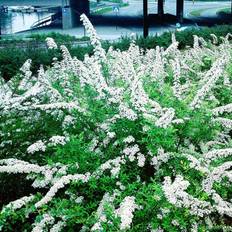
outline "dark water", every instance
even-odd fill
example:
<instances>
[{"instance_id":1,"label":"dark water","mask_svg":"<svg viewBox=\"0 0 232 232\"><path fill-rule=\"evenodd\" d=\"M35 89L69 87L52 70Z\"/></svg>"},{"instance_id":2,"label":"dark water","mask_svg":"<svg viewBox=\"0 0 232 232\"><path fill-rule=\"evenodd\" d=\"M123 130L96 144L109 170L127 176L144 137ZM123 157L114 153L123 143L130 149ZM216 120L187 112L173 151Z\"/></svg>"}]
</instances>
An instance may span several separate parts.
<instances>
[{"instance_id":1,"label":"dark water","mask_svg":"<svg viewBox=\"0 0 232 232\"><path fill-rule=\"evenodd\" d=\"M6 34L10 34L30 29L31 26L36 22L51 15L53 13L43 12L26 13L16 12L8 12L6 13L2 13L1 16L1 31L3 35Z\"/></svg>"}]
</instances>

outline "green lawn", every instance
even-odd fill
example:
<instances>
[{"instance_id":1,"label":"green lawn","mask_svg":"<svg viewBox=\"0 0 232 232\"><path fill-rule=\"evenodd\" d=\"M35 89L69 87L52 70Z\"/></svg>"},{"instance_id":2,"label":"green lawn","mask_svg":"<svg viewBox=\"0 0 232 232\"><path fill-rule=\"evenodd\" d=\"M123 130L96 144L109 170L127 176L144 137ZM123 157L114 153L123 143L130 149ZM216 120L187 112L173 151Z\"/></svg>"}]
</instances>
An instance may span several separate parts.
<instances>
[{"instance_id":1,"label":"green lawn","mask_svg":"<svg viewBox=\"0 0 232 232\"><path fill-rule=\"evenodd\" d=\"M223 13L227 13L227 14L231 13L231 8L228 7L223 9L218 10L217 14Z\"/></svg>"},{"instance_id":2,"label":"green lawn","mask_svg":"<svg viewBox=\"0 0 232 232\"><path fill-rule=\"evenodd\" d=\"M215 9L215 7L209 7L211 8L207 8L195 10L190 12L190 15L196 17L197 17L201 16L203 12L211 9ZM232 8L219 8L217 12L217 14L220 13L230 13L231 9Z\"/></svg>"},{"instance_id":3,"label":"green lawn","mask_svg":"<svg viewBox=\"0 0 232 232\"><path fill-rule=\"evenodd\" d=\"M191 17L192 16L198 17L202 15L201 14L206 10L211 9L213 8L203 8L205 9L201 9L195 10L191 12L190 13Z\"/></svg>"}]
</instances>

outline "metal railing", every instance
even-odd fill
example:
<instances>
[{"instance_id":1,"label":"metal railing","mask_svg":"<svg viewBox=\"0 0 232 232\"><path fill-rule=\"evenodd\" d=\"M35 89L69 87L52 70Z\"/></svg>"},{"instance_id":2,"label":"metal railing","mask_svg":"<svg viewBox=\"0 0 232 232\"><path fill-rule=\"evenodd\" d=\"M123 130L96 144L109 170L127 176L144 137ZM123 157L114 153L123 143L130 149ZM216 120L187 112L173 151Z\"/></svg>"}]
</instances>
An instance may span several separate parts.
<instances>
[{"instance_id":1,"label":"metal railing","mask_svg":"<svg viewBox=\"0 0 232 232\"><path fill-rule=\"evenodd\" d=\"M52 16L52 15L39 20L32 24L31 29L38 28L38 27L47 25L48 22L52 22Z\"/></svg>"}]
</instances>

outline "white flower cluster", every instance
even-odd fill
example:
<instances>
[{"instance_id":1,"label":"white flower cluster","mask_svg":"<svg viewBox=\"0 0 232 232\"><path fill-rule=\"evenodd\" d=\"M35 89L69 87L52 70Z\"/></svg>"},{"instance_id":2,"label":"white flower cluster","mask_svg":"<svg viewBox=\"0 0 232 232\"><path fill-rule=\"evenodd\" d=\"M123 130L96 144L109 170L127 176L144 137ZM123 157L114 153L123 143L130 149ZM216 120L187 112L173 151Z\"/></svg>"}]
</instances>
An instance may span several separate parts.
<instances>
[{"instance_id":1,"label":"white flower cluster","mask_svg":"<svg viewBox=\"0 0 232 232\"><path fill-rule=\"evenodd\" d=\"M135 142L135 138L133 136L129 136L127 137L122 141L125 143L129 143L127 144Z\"/></svg>"},{"instance_id":2,"label":"white flower cluster","mask_svg":"<svg viewBox=\"0 0 232 232\"><path fill-rule=\"evenodd\" d=\"M110 142L114 137L115 139L116 133L114 132L107 132L106 138L103 140L103 144L105 148Z\"/></svg>"},{"instance_id":3,"label":"white flower cluster","mask_svg":"<svg viewBox=\"0 0 232 232\"><path fill-rule=\"evenodd\" d=\"M7 160L1 160L0 165L0 173L9 173L19 174L17 173L31 174L32 176L27 178L31 179L35 179L32 185L35 188L43 188L52 182L53 178L53 174L57 171L60 171L55 168L47 166L40 166L35 164L31 164L27 162L15 159L9 159ZM45 176L42 180L40 175L41 175ZM38 179L36 179L37 175L35 174L39 174Z\"/></svg>"},{"instance_id":4,"label":"white flower cluster","mask_svg":"<svg viewBox=\"0 0 232 232\"><path fill-rule=\"evenodd\" d=\"M211 38L212 36L213 44L217 44L218 42L218 37L214 34L210 34Z\"/></svg>"},{"instance_id":5,"label":"white flower cluster","mask_svg":"<svg viewBox=\"0 0 232 232\"><path fill-rule=\"evenodd\" d=\"M133 218L133 213L138 206L135 203L135 197L129 196L128 196L124 198L124 199L121 203L119 208L115 210L116 215L121 218L120 230L130 229L130 226L132 222Z\"/></svg>"},{"instance_id":6,"label":"white flower cluster","mask_svg":"<svg viewBox=\"0 0 232 232\"><path fill-rule=\"evenodd\" d=\"M123 103L121 103L119 107L119 112L120 110L119 114L121 118L126 118L132 121L134 121L138 118L136 113L125 104Z\"/></svg>"},{"instance_id":7,"label":"white flower cluster","mask_svg":"<svg viewBox=\"0 0 232 232\"><path fill-rule=\"evenodd\" d=\"M225 158L232 155L232 148L227 148L223 149L215 149L208 152L204 154L203 153L203 157L206 161L207 162L211 162L213 160L220 158Z\"/></svg>"},{"instance_id":8,"label":"white flower cluster","mask_svg":"<svg viewBox=\"0 0 232 232\"><path fill-rule=\"evenodd\" d=\"M97 138L96 137L92 139L90 144L89 149L90 151L94 151L96 149L99 142Z\"/></svg>"},{"instance_id":9,"label":"white flower cluster","mask_svg":"<svg viewBox=\"0 0 232 232\"><path fill-rule=\"evenodd\" d=\"M229 180L232 181L231 178L231 174L228 172L229 170L232 166L232 161L228 161L217 167L213 168L214 169L210 172L208 174L204 180L203 179L202 185L202 189L209 194L215 193L215 190L213 189L213 185L215 182L219 182L225 177L229 177Z\"/></svg>"},{"instance_id":10,"label":"white flower cluster","mask_svg":"<svg viewBox=\"0 0 232 232\"><path fill-rule=\"evenodd\" d=\"M163 55L162 47L161 49L158 45L155 50L156 51L151 50L146 54L145 58L149 59L148 60L148 70L151 69L150 74L152 78L153 81L157 81L161 87L163 86L165 77L167 76L167 74L165 70L165 58ZM155 60L154 64L151 64L149 61L150 59L154 59L152 53L155 52Z\"/></svg>"},{"instance_id":11,"label":"white flower cluster","mask_svg":"<svg viewBox=\"0 0 232 232\"><path fill-rule=\"evenodd\" d=\"M72 181L82 181L83 183L88 182L90 175L88 172L87 174L83 175L84 174L79 174L63 176L56 181L55 182L44 197L34 205L36 206L34 207L39 208L45 204L46 204L51 201L54 196L55 196L59 189L63 188Z\"/></svg>"},{"instance_id":12,"label":"white flower cluster","mask_svg":"<svg viewBox=\"0 0 232 232\"><path fill-rule=\"evenodd\" d=\"M46 38L46 44L47 42L48 49L57 49L58 48L56 43L55 42L53 38L49 37Z\"/></svg>"},{"instance_id":13,"label":"white flower cluster","mask_svg":"<svg viewBox=\"0 0 232 232\"><path fill-rule=\"evenodd\" d=\"M62 126L64 129L70 126L71 126L75 125L75 121L76 121L75 117L71 116L72 115L69 115L65 116Z\"/></svg>"},{"instance_id":14,"label":"white flower cluster","mask_svg":"<svg viewBox=\"0 0 232 232\"><path fill-rule=\"evenodd\" d=\"M213 200L215 201L216 205L215 207L218 212L222 215L229 215L227 216L232 217L232 203L230 202L225 201L216 193L214 193L212 197Z\"/></svg>"},{"instance_id":15,"label":"white flower cluster","mask_svg":"<svg viewBox=\"0 0 232 232\"><path fill-rule=\"evenodd\" d=\"M135 145L127 147L123 150L123 154L124 154L128 157L131 162L133 162L135 160L136 156L135 156L140 150L138 145L136 143Z\"/></svg>"},{"instance_id":16,"label":"white flower cluster","mask_svg":"<svg viewBox=\"0 0 232 232\"><path fill-rule=\"evenodd\" d=\"M193 46L194 49L199 49L200 47L199 41L199 37L196 35L193 36L194 41Z\"/></svg>"},{"instance_id":17,"label":"white flower cluster","mask_svg":"<svg viewBox=\"0 0 232 232\"><path fill-rule=\"evenodd\" d=\"M63 60L62 62L63 68L71 66L71 68L73 64L73 60L71 56L69 51L66 46L62 45L60 47L62 54Z\"/></svg>"},{"instance_id":18,"label":"white flower cluster","mask_svg":"<svg viewBox=\"0 0 232 232\"><path fill-rule=\"evenodd\" d=\"M190 162L190 167L203 173L209 173L209 170L206 164L205 166L204 163L199 160L195 157L191 155L186 155L187 158Z\"/></svg>"},{"instance_id":19,"label":"white flower cluster","mask_svg":"<svg viewBox=\"0 0 232 232\"><path fill-rule=\"evenodd\" d=\"M165 153L163 148L159 148L157 152L157 155L155 156L152 155L152 152L149 152L149 154L153 156L151 160L151 164L153 165L156 170L159 170L160 165L167 162L170 159L171 155L170 153Z\"/></svg>"},{"instance_id":20,"label":"white flower cluster","mask_svg":"<svg viewBox=\"0 0 232 232\"><path fill-rule=\"evenodd\" d=\"M134 145L126 147L125 149L124 147L123 154L124 154L126 158L127 156L130 162L136 161L134 160L137 159L138 163L139 168L140 167L144 167L146 159L144 155L144 154L141 153L138 145L136 144L134 144ZM134 138L131 136L128 137L123 141L127 143L134 141Z\"/></svg>"},{"instance_id":21,"label":"white flower cluster","mask_svg":"<svg viewBox=\"0 0 232 232\"><path fill-rule=\"evenodd\" d=\"M139 152L137 156L138 162L138 166L140 167L144 167L146 159L144 155L140 153Z\"/></svg>"},{"instance_id":22,"label":"white flower cluster","mask_svg":"<svg viewBox=\"0 0 232 232\"><path fill-rule=\"evenodd\" d=\"M67 141L67 138L63 136L52 136L49 140L50 144L55 146L58 145L65 145Z\"/></svg>"},{"instance_id":23,"label":"white flower cluster","mask_svg":"<svg viewBox=\"0 0 232 232\"><path fill-rule=\"evenodd\" d=\"M27 152L30 154L34 154L36 152L40 151L45 152L46 148L46 147L45 143L41 140L40 140L36 142L31 145L27 148Z\"/></svg>"},{"instance_id":24,"label":"white flower cluster","mask_svg":"<svg viewBox=\"0 0 232 232\"><path fill-rule=\"evenodd\" d=\"M172 67L173 71L174 80L173 81L173 91L175 96L180 100L181 100L182 94L181 81L180 83L181 71L180 62L177 57L175 60L171 62Z\"/></svg>"},{"instance_id":25,"label":"white flower cluster","mask_svg":"<svg viewBox=\"0 0 232 232\"><path fill-rule=\"evenodd\" d=\"M3 208L1 212L2 213L3 213L9 209L10 210L14 211L21 208L30 202L34 200L35 196L33 195L31 196L25 196L17 200L11 202L5 206Z\"/></svg>"},{"instance_id":26,"label":"white flower cluster","mask_svg":"<svg viewBox=\"0 0 232 232\"><path fill-rule=\"evenodd\" d=\"M196 108L200 107L202 102L204 99L214 87L216 83L221 76L224 72L224 68L227 63L229 62L230 58L230 54L226 54L221 58L216 61L215 62L212 66L210 70L206 73L203 79L205 83L203 85L198 91L196 95L190 105L191 108Z\"/></svg>"},{"instance_id":27,"label":"white flower cluster","mask_svg":"<svg viewBox=\"0 0 232 232\"><path fill-rule=\"evenodd\" d=\"M49 225L53 224L55 220L54 217L53 217L49 214L45 214L44 213L43 218L40 222L32 224L34 225L34 226L32 230L32 232L39 232L44 231L46 226Z\"/></svg>"},{"instance_id":28,"label":"white flower cluster","mask_svg":"<svg viewBox=\"0 0 232 232\"><path fill-rule=\"evenodd\" d=\"M82 112L86 111L80 107L77 102L55 102L57 103L47 104L43 104L33 105L33 108L36 109L44 110L45 111L57 109L65 109L70 110L75 109L81 112Z\"/></svg>"},{"instance_id":29,"label":"white flower cluster","mask_svg":"<svg viewBox=\"0 0 232 232\"><path fill-rule=\"evenodd\" d=\"M121 164L125 164L125 160L121 157L117 157L117 158L110 160L109 160L102 164L99 168L99 169L93 174L96 175L96 177L100 177L98 176L101 175L104 171L109 170L110 170L110 171L112 175L112 176L117 177L120 171L121 165Z\"/></svg>"},{"instance_id":30,"label":"white flower cluster","mask_svg":"<svg viewBox=\"0 0 232 232\"><path fill-rule=\"evenodd\" d=\"M13 161L10 159L11 162L7 163L7 161L3 161L6 162L6 165L1 165L0 168L0 173L19 173L44 173L46 171L45 167L40 166L35 164L31 164L23 161L22 162L15 160ZM1 164L4 164L2 161Z\"/></svg>"},{"instance_id":31,"label":"white flower cluster","mask_svg":"<svg viewBox=\"0 0 232 232\"><path fill-rule=\"evenodd\" d=\"M32 73L30 69L31 69L32 60L30 59L28 59L23 65L20 70L24 74L24 78L20 81L19 86L18 88L25 91L32 87Z\"/></svg>"},{"instance_id":32,"label":"white flower cluster","mask_svg":"<svg viewBox=\"0 0 232 232\"><path fill-rule=\"evenodd\" d=\"M216 122L220 124L225 128L228 129L232 129L232 120L230 119L225 118L221 117L217 117L219 118L215 118L215 119L211 121Z\"/></svg>"},{"instance_id":33,"label":"white flower cluster","mask_svg":"<svg viewBox=\"0 0 232 232\"><path fill-rule=\"evenodd\" d=\"M40 152L38 151L45 152L48 144L53 146L62 145L62 146L66 144L69 139L69 138L64 136L60 136L56 135L57 136L52 136L49 140L48 139L49 143L45 141L40 140L34 143L27 148L27 152L30 154L34 154L36 152Z\"/></svg>"},{"instance_id":34,"label":"white flower cluster","mask_svg":"<svg viewBox=\"0 0 232 232\"><path fill-rule=\"evenodd\" d=\"M52 226L52 229L51 227L50 232L58 232L62 231L63 227L65 227L66 223L64 221L60 221L58 222Z\"/></svg>"},{"instance_id":35,"label":"white flower cluster","mask_svg":"<svg viewBox=\"0 0 232 232\"><path fill-rule=\"evenodd\" d=\"M232 113L232 103L222 106L217 107L212 110L213 114L216 115L223 114L224 112L228 113Z\"/></svg>"},{"instance_id":36,"label":"white flower cluster","mask_svg":"<svg viewBox=\"0 0 232 232\"><path fill-rule=\"evenodd\" d=\"M185 191L188 187L190 184L189 182L185 180L182 176L178 175L175 179L173 183L172 182L170 177L165 177L165 179L162 187L166 198L167 198L169 202L180 208L185 207L189 208L191 214L196 215L200 217L204 217L206 215L210 214L212 211L212 207L210 203L205 201L198 200L198 199L193 197Z\"/></svg>"},{"instance_id":37,"label":"white flower cluster","mask_svg":"<svg viewBox=\"0 0 232 232\"><path fill-rule=\"evenodd\" d=\"M109 205L113 206L113 201L115 200L116 196L120 196L120 192L115 190L113 194L111 196L109 193L105 193L98 207L96 212L97 222L92 226L91 231L99 231L103 230L102 223L107 223L105 222L109 223L109 221L107 222L107 218L106 216L104 207L107 205Z\"/></svg>"},{"instance_id":38,"label":"white flower cluster","mask_svg":"<svg viewBox=\"0 0 232 232\"><path fill-rule=\"evenodd\" d=\"M166 110L165 111L162 115L156 122L157 123L155 123L157 127L167 128L172 122L175 115L175 110L172 108L170 108Z\"/></svg>"},{"instance_id":39,"label":"white flower cluster","mask_svg":"<svg viewBox=\"0 0 232 232\"><path fill-rule=\"evenodd\" d=\"M101 46L100 39L97 34L95 29L85 14L83 14L80 16L80 20L82 21L86 31L87 31L87 33L90 37L91 43L94 47L95 53L96 58L101 60L103 59L104 61L105 57L105 51Z\"/></svg>"}]
</instances>

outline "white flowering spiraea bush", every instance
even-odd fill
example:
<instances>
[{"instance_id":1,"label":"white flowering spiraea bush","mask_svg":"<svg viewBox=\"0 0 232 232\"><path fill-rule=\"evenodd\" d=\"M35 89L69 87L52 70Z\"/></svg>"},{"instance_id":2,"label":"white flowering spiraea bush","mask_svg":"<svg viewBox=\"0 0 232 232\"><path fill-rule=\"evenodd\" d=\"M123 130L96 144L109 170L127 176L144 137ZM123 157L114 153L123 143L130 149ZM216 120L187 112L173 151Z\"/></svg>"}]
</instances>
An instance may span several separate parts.
<instances>
[{"instance_id":1,"label":"white flowering spiraea bush","mask_svg":"<svg viewBox=\"0 0 232 232\"><path fill-rule=\"evenodd\" d=\"M42 65L36 76L30 70L32 60L27 61L21 69L21 74L7 83L0 81L0 162L1 184L9 196L16 195L18 199L0 200L3 205L0 217L0 230L5 231L135 231L201 231L230 230L232 225L232 142L231 138L232 122L232 73L231 58L232 46L229 42L229 35L217 46L198 37L194 37L194 47L180 52L174 34L172 44L166 49L159 47L144 51L132 42L128 51L104 50L94 28L84 14L81 18L94 46L94 53L91 57L86 54L84 62L72 57L65 46L60 47L63 57L61 61L55 59L51 67L45 71ZM58 49L53 39L49 38L47 42L50 49ZM18 192L18 186L22 186L26 193Z\"/></svg>"}]
</instances>

